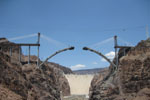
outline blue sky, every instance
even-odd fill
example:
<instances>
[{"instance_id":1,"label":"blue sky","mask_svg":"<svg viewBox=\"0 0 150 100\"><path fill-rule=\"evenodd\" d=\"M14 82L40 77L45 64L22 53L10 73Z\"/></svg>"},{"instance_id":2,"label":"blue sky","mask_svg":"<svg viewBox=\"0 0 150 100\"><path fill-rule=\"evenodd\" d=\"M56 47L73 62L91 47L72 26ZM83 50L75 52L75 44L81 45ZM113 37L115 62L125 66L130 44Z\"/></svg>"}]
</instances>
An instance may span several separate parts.
<instances>
[{"instance_id":1,"label":"blue sky","mask_svg":"<svg viewBox=\"0 0 150 100\"><path fill-rule=\"evenodd\" d=\"M110 65L102 59L102 58L95 54L87 51L83 51L82 48L83 46L87 46L97 50L111 57L113 54L114 49L113 48L113 41L112 36L116 35L121 39L135 45L140 41L146 39L145 29L146 25L150 26L150 0L0 0L0 37L6 37L10 39L15 37L22 36L26 36L40 32L42 34L40 52L40 58L43 60L51 54L60 49L70 46L74 46L77 48L73 51L64 52L56 56L49 61L52 61L68 67L73 67L73 69L82 68L82 69L91 68L96 68L105 67ZM25 43L34 43L37 41L37 37L36 36L32 37L18 40L12 40L13 42L20 43L20 42ZM32 54L36 54L36 48L34 47L30 49L32 49ZM23 47L24 54L27 54L27 48ZM119 41L120 46L126 44Z\"/></svg>"}]
</instances>

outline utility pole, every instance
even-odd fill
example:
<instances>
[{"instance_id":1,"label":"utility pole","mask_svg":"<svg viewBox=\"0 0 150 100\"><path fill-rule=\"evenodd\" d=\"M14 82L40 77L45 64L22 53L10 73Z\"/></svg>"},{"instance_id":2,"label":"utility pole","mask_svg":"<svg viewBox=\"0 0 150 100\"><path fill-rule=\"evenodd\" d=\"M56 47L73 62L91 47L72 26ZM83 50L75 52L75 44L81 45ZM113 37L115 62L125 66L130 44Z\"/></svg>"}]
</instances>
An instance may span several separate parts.
<instances>
[{"instance_id":1,"label":"utility pole","mask_svg":"<svg viewBox=\"0 0 150 100\"><path fill-rule=\"evenodd\" d=\"M149 36L148 25L146 25L146 33L147 39L150 38Z\"/></svg>"}]
</instances>

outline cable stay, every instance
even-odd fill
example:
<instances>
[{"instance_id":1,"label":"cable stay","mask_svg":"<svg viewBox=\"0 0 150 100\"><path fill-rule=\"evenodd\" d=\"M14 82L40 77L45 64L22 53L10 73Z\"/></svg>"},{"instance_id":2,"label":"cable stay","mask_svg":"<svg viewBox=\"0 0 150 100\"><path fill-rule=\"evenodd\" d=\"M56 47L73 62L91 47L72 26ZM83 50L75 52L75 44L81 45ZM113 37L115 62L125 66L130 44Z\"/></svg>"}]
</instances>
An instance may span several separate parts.
<instances>
[{"instance_id":1,"label":"cable stay","mask_svg":"<svg viewBox=\"0 0 150 100\"><path fill-rule=\"evenodd\" d=\"M41 38L43 38L43 39L48 41L48 42L53 44L57 46L65 46L65 47L69 46L61 42L51 38L45 35L41 34Z\"/></svg>"},{"instance_id":2,"label":"cable stay","mask_svg":"<svg viewBox=\"0 0 150 100\"><path fill-rule=\"evenodd\" d=\"M100 47L100 46L112 41L113 41L114 38L112 37L107 39L106 39L102 41L89 46L90 47L96 48Z\"/></svg>"},{"instance_id":3,"label":"cable stay","mask_svg":"<svg viewBox=\"0 0 150 100\"><path fill-rule=\"evenodd\" d=\"M22 36L12 38L8 38L9 41L11 41L23 39L32 37L37 36L37 33L36 33L34 34L33 34ZM1 40L0 43L8 41L6 40Z\"/></svg>"}]
</instances>

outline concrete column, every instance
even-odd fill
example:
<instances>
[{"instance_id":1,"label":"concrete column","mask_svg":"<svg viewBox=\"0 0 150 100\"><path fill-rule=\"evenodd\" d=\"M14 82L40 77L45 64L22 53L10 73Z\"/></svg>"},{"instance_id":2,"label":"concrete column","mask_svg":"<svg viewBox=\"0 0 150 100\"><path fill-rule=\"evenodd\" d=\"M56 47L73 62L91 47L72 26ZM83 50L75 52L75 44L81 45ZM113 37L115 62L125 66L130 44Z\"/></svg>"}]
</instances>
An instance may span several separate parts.
<instances>
[{"instance_id":1,"label":"concrete column","mask_svg":"<svg viewBox=\"0 0 150 100\"><path fill-rule=\"evenodd\" d=\"M118 68L118 60L117 47L115 46L119 45L117 43L117 36L114 36L114 40L115 48L114 46L115 50L115 55L116 61L116 65Z\"/></svg>"},{"instance_id":2,"label":"concrete column","mask_svg":"<svg viewBox=\"0 0 150 100\"><path fill-rule=\"evenodd\" d=\"M39 47L38 45L37 52L38 52L37 55L38 59L37 57L37 66L39 66ZM37 43L40 44L40 33L38 33L38 39Z\"/></svg>"},{"instance_id":3,"label":"concrete column","mask_svg":"<svg viewBox=\"0 0 150 100\"><path fill-rule=\"evenodd\" d=\"M124 52L124 57L126 54L126 48L123 48Z\"/></svg>"},{"instance_id":4,"label":"concrete column","mask_svg":"<svg viewBox=\"0 0 150 100\"><path fill-rule=\"evenodd\" d=\"M30 47L29 45L28 56L28 64L30 64Z\"/></svg>"},{"instance_id":5,"label":"concrete column","mask_svg":"<svg viewBox=\"0 0 150 100\"><path fill-rule=\"evenodd\" d=\"M12 56L12 47L10 47L10 56Z\"/></svg>"},{"instance_id":6,"label":"concrete column","mask_svg":"<svg viewBox=\"0 0 150 100\"><path fill-rule=\"evenodd\" d=\"M19 62L21 62L21 47L19 47Z\"/></svg>"}]
</instances>

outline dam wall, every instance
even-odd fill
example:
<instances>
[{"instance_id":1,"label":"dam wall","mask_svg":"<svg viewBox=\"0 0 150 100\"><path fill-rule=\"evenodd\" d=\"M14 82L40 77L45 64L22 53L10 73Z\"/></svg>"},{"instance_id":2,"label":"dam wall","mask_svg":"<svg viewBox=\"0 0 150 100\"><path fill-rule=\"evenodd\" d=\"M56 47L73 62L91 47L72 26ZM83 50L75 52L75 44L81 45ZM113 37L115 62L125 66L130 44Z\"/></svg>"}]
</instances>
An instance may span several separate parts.
<instances>
[{"instance_id":1,"label":"dam wall","mask_svg":"<svg viewBox=\"0 0 150 100\"><path fill-rule=\"evenodd\" d=\"M92 78L93 80L94 75L86 74L88 75L82 75L70 74L66 74L65 76L67 79L69 83L71 92L71 95L88 95L89 93L89 89L91 84Z\"/></svg>"}]
</instances>

